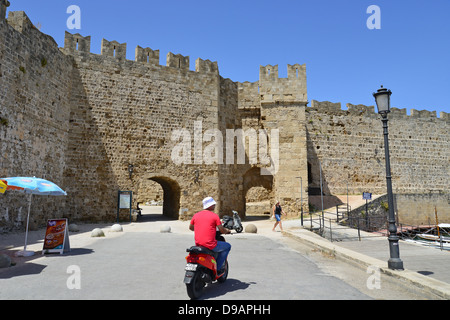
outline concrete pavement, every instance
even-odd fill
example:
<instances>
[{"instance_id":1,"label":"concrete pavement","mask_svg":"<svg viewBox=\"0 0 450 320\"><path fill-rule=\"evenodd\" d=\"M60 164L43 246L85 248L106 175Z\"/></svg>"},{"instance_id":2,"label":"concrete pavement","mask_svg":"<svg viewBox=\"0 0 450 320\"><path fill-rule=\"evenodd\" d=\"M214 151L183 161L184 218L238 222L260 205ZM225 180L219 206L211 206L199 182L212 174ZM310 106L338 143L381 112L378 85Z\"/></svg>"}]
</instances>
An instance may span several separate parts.
<instances>
[{"instance_id":1,"label":"concrete pavement","mask_svg":"<svg viewBox=\"0 0 450 320\"><path fill-rule=\"evenodd\" d=\"M405 270L401 271L387 269L387 261L389 257L388 240L384 237L363 237L361 241L349 241L331 242L301 227L299 220L283 220L283 233L272 231L273 221L263 220L245 221L244 226L249 223L255 224L258 229L258 234L273 238L279 238L283 234L311 247L328 253L355 266L365 269L370 266L378 268L384 274L395 278L445 299L450 299L450 270L448 266L450 262L450 252L400 241L400 256L404 263ZM123 224L124 233L140 233L151 230L158 233L162 226L170 225L173 233L189 236L189 243L192 239L192 232L188 230L188 222L159 220L148 223L135 223ZM110 232L111 223L107 225L80 225L80 232L70 234L70 241L74 248L86 248L92 247L93 242L102 241L97 238L90 237L90 231L95 227L101 227L109 239L121 236L121 233ZM14 261L19 265L29 263L41 257L43 230L29 232L28 250L36 251L35 257L14 257ZM11 255L23 248L24 238L24 232L5 235L0 235L0 253L7 253ZM80 249L76 249L71 255L79 255L94 256ZM38 269L38 264L30 264ZM0 269L0 274L4 273L5 269ZM38 274L42 270L33 270Z\"/></svg>"},{"instance_id":2,"label":"concrete pavement","mask_svg":"<svg viewBox=\"0 0 450 320\"><path fill-rule=\"evenodd\" d=\"M396 278L416 287L432 293L445 299L450 299L450 260L450 252L400 240L399 242L400 256L404 265L405 270L392 270L388 268L387 263L389 256L389 246L387 237L373 236L368 233L363 233L361 240L341 241L332 242L302 227L299 220L288 220L284 222L284 229L283 234L291 237L305 244L333 255L338 258L363 268L367 268L370 266L377 268L383 273ZM349 232L352 239L355 239L354 229L340 232Z\"/></svg>"},{"instance_id":3,"label":"concrete pavement","mask_svg":"<svg viewBox=\"0 0 450 320\"><path fill-rule=\"evenodd\" d=\"M43 235L43 230L31 232L28 250L36 251L35 256L16 258L18 265L8 268L0 269L0 299L42 299L46 300L73 299L104 300L117 299L136 300L140 299L155 300L184 300L188 299L183 281L186 253L185 249L193 244L194 234L188 230L188 222L161 220L122 224L123 232L113 233L110 226L101 227L106 237L98 238L90 238L90 230L99 225L81 226L84 230L70 235L71 251L65 255L54 254L42 256L39 252L42 248L42 241L35 238L37 234ZM289 300L334 299L353 300L372 299L369 295L324 270L309 257L287 247L275 240L283 239L293 241L278 232L270 232L272 221L261 222L260 234L235 233L225 237L233 247L229 259L231 267L229 276L226 282L222 284L215 283L205 289L203 299L242 301L247 299L264 300ZM160 233L160 226L171 226L171 233ZM7 251L11 252L22 249L20 245ZM1 244L12 237L2 236Z\"/></svg>"}]
</instances>

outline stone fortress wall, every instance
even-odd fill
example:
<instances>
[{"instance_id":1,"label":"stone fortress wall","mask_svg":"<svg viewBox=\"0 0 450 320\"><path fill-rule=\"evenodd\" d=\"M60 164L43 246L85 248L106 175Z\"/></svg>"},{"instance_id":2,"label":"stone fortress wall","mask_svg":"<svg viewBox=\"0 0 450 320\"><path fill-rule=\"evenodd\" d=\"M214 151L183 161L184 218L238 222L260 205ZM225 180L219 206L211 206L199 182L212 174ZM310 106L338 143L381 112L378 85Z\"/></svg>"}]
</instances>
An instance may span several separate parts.
<instances>
[{"instance_id":1,"label":"stone fortress wall","mask_svg":"<svg viewBox=\"0 0 450 320\"><path fill-rule=\"evenodd\" d=\"M347 103L347 110L342 110L340 103L313 101L307 111L306 127L308 139L308 153L309 185L316 193L320 186L320 164L322 168L324 194L346 194L348 188L350 194L361 194L367 192L382 194L386 192L384 146L381 118L375 111L375 106L354 105ZM449 193L450 169L450 114L441 111L439 119L433 111L411 109L411 115L407 115L406 109L391 108L389 115L389 137L391 168L393 191L397 194L395 208L401 222L408 224L425 224L435 221L434 212L435 205L442 221L450 221L450 197Z\"/></svg>"},{"instance_id":2,"label":"stone fortress wall","mask_svg":"<svg viewBox=\"0 0 450 320\"><path fill-rule=\"evenodd\" d=\"M0 176L37 175L53 181L67 191L68 197L33 197L32 225L41 225L47 218L64 216L72 220L115 220L118 190L132 190L137 200L151 179L163 188L164 214L169 217L186 219L201 208L201 200L210 194L218 201L217 211L222 215L235 208L244 216L247 192L254 187L265 188L272 202L279 199L291 216L300 210L300 180L303 187L303 208L308 207L308 191L317 189L319 158L322 165L326 194L346 193L347 183L352 194L367 191L380 194L385 191L384 154L380 122L372 107L348 105L348 110L341 110L340 104L313 101L308 108L305 65L288 65L288 78L278 78L278 65L260 66L260 81L239 83L220 77L218 63L197 58L194 71L189 70L189 57L171 53L167 55L165 66L159 64L159 51L137 46L134 61L126 60L126 43L102 40L100 55L90 53L91 38L66 32L64 48L59 48L52 38L38 31L23 12L9 12L8 19L0 15ZM448 193L449 169L449 115L442 112L440 118L426 111L414 111L410 117L400 110L395 110L390 115L391 150L394 191L409 193ZM23 226L27 202L22 195L9 193L0 197L0 231ZM173 152L184 141L190 141L183 163L174 163ZM240 131L246 136L244 161L235 156L240 146L236 137ZM234 150L230 156L227 141L229 131ZM267 170L272 164L272 175L262 175L260 169ZM127 171L129 163L135 168L131 177ZM266 146L266 153L257 152L261 146ZM5 1L1 0L2 12L6 12ZM182 134L174 139L173 133L178 130ZM258 142L256 146L250 142L255 136ZM218 156L213 162L208 155Z\"/></svg>"},{"instance_id":3,"label":"stone fortress wall","mask_svg":"<svg viewBox=\"0 0 450 320\"><path fill-rule=\"evenodd\" d=\"M180 208L198 207L207 191L216 199L219 194L217 182L217 165L176 165L171 158L171 153L176 143L170 138L174 129L185 129L193 136L195 121L203 121L203 131L217 126L219 77L217 69L212 62L197 60L198 71L194 72L188 70L189 58L171 54L167 57L168 67L162 67L151 59L140 61L142 52L151 50L137 48L137 61L127 61L124 55L126 43L120 45L115 42L102 41L102 55L96 55L84 50L89 47L87 38L67 34L63 51L73 57L78 74L78 94L71 125L80 129L75 148L83 148L81 153L77 151L70 155L74 165L70 170L80 173L94 169L93 175L102 174L97 180L102 184L102 194L99 198L105 203L115 202L118 189L138 192L137 188L146 180L150 179L159 183L164 191L164 214L174 217L178 216ZM69 191L79 194L86 191L85 198L90 198L88 186L92 179L88 178L73 191L69 185ZM134 172L130 179L127 169L129 164L134 165ZM199 180L194 182L195 170L199 171ZM87 138L85 134L88 129L94 133ZM86 167L78 168L80 162L84 162ZM96 147L89 153L90 145ZM204 193L201 184L206 184ZM76 205L82 207L84 202ZM78 39L78 50L75 49Z\"/></svg>"},{"instance_id":4,"label":"stone fortress wall","mask_svg":"<svg viewBox=\"0 0 450 320\"><path fill-rule=\"evenodd\" d=\"M357 194L366 191L378 194L385 192L385 180L384 145L381 121L373 106L347 104L347 110L341 110L341 103L319 102L313 100L307 111L306 129L308 136L308 161L312 175L310 186L319 187L319 165L317 159L321 159L323 173L326 178L324 186L327 194L345 194L348 182L352 194ZM449 170L450 149L449 114L441 111L440 118L436 118L436 112L411 110L411 115L406 115L406 109L391 108L389 115L389 136L392 180L396 192L405 193L422 193L444 191L449 189Z\"/></svg>"},{"instance_id":5,"label":"stone fortress wall","mask_svg":"<svg viewBox=\"0 0 450 320\"><path fill-rule=\"evenodd\" d=\"M66 165L66 152L70 134L68 125L71 108L69 93L72 85L73 62L71 58L62 54L53 39L37 30L23 12L10 12L7 23L4 16L0 16L0 177L20 175L42 177L64 186L64 173ZM11 192L0 196L0 232L25 226L28 206L28 198L22 194ZM32 209L33 217L30 221L32 227L45 216L50 218L56 213L64 214L67 210L66 199L34 196ZM3 14L7 10L0 10Z\"/></svg>"},{"instance_id":6,"label":"stone fortress wall","mask_svg":"<svg viewBox=\"0 0 450 320\"><path fill-rule=\"evenodd\" d=\"M126 60L124 55L126 44L102 40L102 55L96 55L89 52L91 38L66 33L64 53L73 57L80 78L75 111L79 115L70 120L72 124L82 129L80 138L73 137L81 145L86 143L85 131L94 126L97 134L93 136L106 154L92 163L88 163L89 167L103 167L98 163L105 159L112 170L106 176L115 177L121 189L137 190L137 186L150 179L160 183L166 195L178 195L173 199L164 199L166 215L178 218L179 213L190 216L200 208L201 200L209 194L218 200L217 210L223 214L230 213L233 208L245 213L245 196L250 187L263 186L293 210L300 205L293 187L299 187L296 180L291 181L291 174L303 174L306 180L306 163L296 169L294 164L301 163L292 154L280 157L280 168L274 176L260 175L261 162L251 162L248 153L252 150L248 138L245 144L246 156L243 162L237 157L238 139L231 136L233 148L231 162L227 153L227 130L231 130L235 136L240 129L245 134L258 133L260 129L267 127L269 136L272 128L281 130L280 149L295 151L292 145L300 142L299 158L305 159L306 151L305 135L296 142L290 128L284 131L275 119L282 118L288 128L297 127L304 118L304 110L297 104L306 105L306 76L290 75L285 79L279 79L276 71L266 78L267 96L267 111L261 110L257 86L245 86L219 76L217 62L197 58L195 71L189 71L189 57L168 53L166 66L159 65L159 51L137 46L135 61ZM191 140L189 162L182 165L174 163L171 154L179 142L172 139L172 133L178 129L186 130ZM216 138L222 141L222 153L215 162L209 163L205 158L208 148ZM77 166L86 159L87 153L78 153L68 156ZM285 100L285 95L289 97L288 105L282 113L282 107L273 105ZM210 139L206 138L208 130L217 130L221 135ZM134 166L133 178L129 180L127 171L128 163ZM303 87L300 99L292 96L297 87ZM88 186L78 185L74 192L81 194ZM105 192L109 194L109 203L117 194L109 192L109 187L105 185ZM200 143L195 142L200 132ZM292 109L290 116L284 111ZM270 85L281 83L278 87ZM86 172L88 166L80 171Z\"/></svg>"}]
</instances>

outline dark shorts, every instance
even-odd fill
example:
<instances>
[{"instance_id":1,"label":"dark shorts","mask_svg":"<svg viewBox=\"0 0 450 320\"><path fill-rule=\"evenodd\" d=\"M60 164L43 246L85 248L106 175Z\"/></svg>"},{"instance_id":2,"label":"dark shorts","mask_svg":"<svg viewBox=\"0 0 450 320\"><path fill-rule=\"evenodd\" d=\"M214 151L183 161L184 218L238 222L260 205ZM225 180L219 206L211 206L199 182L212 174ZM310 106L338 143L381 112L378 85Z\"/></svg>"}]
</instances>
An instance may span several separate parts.
<instances>
[{"instance_id":1,"label":"dark shorts","mask_svg":"<svg viewBox=\"0 0 450 320\"><path fill-rule=\"evenodd\" d=\"M281 215L279 214L275 214L276 221L281 221Z\"/></svg>"}]
</instances>

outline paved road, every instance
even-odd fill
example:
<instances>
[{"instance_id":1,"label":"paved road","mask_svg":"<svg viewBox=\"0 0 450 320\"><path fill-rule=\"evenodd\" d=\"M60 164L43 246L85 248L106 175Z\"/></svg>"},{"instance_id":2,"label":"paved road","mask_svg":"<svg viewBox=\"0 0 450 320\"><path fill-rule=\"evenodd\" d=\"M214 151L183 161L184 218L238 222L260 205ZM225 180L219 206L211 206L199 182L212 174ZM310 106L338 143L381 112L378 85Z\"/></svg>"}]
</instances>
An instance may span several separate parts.
<instances>
[{"instance_id":1,"label":"paved road","mask_svg":"<svg viewBox=\"0 0 450 320\"><path fill-rule=\"evenodd\" d=\"M183 279L186 253L185 249L192 244L192 236L183 234L132 232L110 238L100 239L85 248L73 248L70 254L64 256L50 255L38 258L21 266L13 267L0 273L1 284L0 299L187 299L186 291ZM228 236L233 248L229 258L230 270L229 277L225 284L215 284L206 289L204 298L247 299L330 299L336 298L351 299L363 299L367 297L345 283L323 272L308 259L276 242L262 236L246 235ZM68 272L69 266L77 266L80 271L81 289L68 290L67 281L72 274Z\"/></svg>"},{"instance_id":2,"label":"paved road","mask_svg":"<svg viewBox=\"0 0 450 320\"><path fill-rule=\"evenodd\" d=\"M90 232L70 235L72 251L62 256L58 255L35 256L31 258L20 258L16 266L0 270L0 299L158 299L167 300L188 299L183 281L186 250L193 242L193 234L188 231L186 222L176 221L162 222L128 223L120 234L106 231L106 238L90 238ZM264 225L266 231L261 234L235 234L226 237L233 246L229 257L230 271L228 280L223 284L213 284L205 290L204 299L225 299L229 300L268 299L410 299L421 298L420 294L401 287L383 285L381 290L369 290L366 284L368 275L364 272L304 247L296 241L282 237L280 233L267 233L273 224L267 220ZM172 233L159 233L159 226L163 224L169 224L172 228ZM42 247L42 243L34 241L30 248L37 251ZM68 279L70 287L80 284L80 288L68 289ZM35 232L30 237L37 237ZM79 274L79 281L75 276Z\"/></svg>"}]
</instances>

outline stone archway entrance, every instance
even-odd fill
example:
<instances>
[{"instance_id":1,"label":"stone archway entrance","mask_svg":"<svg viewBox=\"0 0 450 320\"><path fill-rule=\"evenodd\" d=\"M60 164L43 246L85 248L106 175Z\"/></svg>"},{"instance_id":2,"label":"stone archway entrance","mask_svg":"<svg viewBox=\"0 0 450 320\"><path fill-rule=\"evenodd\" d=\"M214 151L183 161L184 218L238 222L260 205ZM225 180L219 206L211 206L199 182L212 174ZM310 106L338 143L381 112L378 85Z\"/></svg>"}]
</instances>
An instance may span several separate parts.
<instances>
[{"instance_id":1,"label":"stone archway entrance","mask_svg":"<svg viewBox=\"0 0 450 320\"><path fill-rule=\"evenodd\" d=\"M147 190L140 190L140 193L150 193L153 195L156 195L156 198L160 199L159 203L162 202L162 215L167 218L174 219L178 219L179 215L181 192L179 184L174 180L170 178L163 176L152 176L144 178L155 182L153 190L145 189ZM161 192L162 188L162 197L160 196ZM140 194L141 198L144 195ZM147 186L150 184L146 184Z\"/></svg>"},{"instance_id":2,"label":"stone archway entrance","mask_svg":"<svg viewBox=\"0 0 450 320\"><path fill-rule=\"evenodd\" d=\"M263 215L268 213L270 214L271 201L273 197L272 193L273 185L273 176L265 175L260 175L260 167L254 167L246 172L243 177L243 184L244 206L245 210L244 211L245 216L250 215Z\"/></svg>"}]
</instances>

